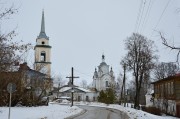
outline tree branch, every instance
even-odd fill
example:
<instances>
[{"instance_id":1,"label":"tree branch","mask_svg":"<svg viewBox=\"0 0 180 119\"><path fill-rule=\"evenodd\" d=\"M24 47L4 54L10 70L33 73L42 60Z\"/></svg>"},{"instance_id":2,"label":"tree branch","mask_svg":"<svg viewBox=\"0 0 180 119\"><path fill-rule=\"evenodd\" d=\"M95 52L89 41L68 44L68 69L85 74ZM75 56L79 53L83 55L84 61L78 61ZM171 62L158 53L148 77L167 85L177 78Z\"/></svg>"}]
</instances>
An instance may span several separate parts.
<instances>
[{"instance_id":1,"label":"tree branch","mask_svg":"<svg viewBox=\"0 0 180 119\"><path fill-rule=\"evenodd\" d=\"M180 53L180 47L177 47L173 45L169 45L166 38L164 37L160 31L159 32L160 36L162 40L162 44L167 47L171 49L172 50L177 50L178 51L177 56L176 62L178 62Z\"/></svg>"}]
</instances>

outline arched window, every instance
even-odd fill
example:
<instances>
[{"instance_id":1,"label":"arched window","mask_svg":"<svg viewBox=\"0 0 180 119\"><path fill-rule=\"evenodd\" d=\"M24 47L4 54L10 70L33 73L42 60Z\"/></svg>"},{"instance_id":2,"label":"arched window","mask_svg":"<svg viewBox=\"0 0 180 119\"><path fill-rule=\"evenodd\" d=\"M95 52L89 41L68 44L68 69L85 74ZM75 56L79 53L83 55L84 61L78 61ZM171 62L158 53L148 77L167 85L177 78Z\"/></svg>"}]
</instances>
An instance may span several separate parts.
<instances>
[{"instance_id":1,"label":"arched window","mask_svg":"<svg viewBox=\"0 0 180 119\"><path fill-rule=\"evenodd\" d=\"M46 61L46 55L45 51L42 51L41 54L41 61Z\"/></svg>"},{"instance_id":2,"label":"arched window","mask_svg":"<svg viewBox=\"0 0 180 119\"><path fill-rule=\"evenodd\" d=\"M108 85L108 81L106 81L106 87L110 86Z\"/></svg>"}]
</instances>

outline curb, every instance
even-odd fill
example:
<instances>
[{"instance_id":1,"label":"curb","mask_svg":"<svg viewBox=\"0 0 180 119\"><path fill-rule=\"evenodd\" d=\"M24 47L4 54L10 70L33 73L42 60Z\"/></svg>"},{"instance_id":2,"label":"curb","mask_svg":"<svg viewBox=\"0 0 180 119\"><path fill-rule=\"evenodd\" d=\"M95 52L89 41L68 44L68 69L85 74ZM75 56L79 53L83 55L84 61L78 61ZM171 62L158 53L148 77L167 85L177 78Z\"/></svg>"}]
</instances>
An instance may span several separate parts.
<instances>
[{"instance_id":1,"label":"curb","mask_svg":"<svg viewBox=\"0 0 180 119\"><path fill-rule=\"evenodd\" d=\"M81 115L85 113L86 112L88 111L83 109L80 113L74 115L64 118L65 119L72 119Z\"/></svg>"}]
</instances>

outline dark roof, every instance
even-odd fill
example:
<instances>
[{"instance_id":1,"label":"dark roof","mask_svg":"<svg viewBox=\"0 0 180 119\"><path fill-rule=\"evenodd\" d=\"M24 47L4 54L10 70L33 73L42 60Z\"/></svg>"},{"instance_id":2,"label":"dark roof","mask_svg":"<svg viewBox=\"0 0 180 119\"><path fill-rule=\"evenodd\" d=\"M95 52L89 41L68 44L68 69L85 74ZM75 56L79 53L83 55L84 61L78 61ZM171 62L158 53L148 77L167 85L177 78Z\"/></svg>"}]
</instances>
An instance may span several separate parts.
<instances>
[{"instance_id":1,"label":"dark roof","mask_svg":"<svg viewBox=\"0 0 180 119\"><path fill-rule=\"evenodd\" d=\"M162 79L151 83L152 84L153 84L166 81L170 80L174 80L172 79L179 77L180 79L180 74L175 74L177 75L167 77L167 78Z\"/></svg>"},{"instance_id":2,"label":"dark roof","mask_svg":"<svg viewBox=\"0 0 180 119\"><path fill-rule=\"evenodd\" d=\"M27 64L25 61L22 65L21 63L18 71L28 71L32 73L37 74L42 76L46 76L46 74L40 72L35 70L31 69L30 68Z\"/></svg>"}]
</instances>

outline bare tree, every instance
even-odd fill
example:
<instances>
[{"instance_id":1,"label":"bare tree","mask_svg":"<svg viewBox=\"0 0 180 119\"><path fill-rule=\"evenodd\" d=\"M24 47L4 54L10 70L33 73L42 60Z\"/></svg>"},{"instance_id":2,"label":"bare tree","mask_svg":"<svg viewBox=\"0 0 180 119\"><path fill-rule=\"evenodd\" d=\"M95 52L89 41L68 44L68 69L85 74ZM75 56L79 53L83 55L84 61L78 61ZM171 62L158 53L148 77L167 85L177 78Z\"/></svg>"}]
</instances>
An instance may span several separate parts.
<instances>
[{"instance_id":1,"label":"bare tree","mask_svg":"<svg viewBox=\"0 0 180 119\"><path fill-rule=\"evenodd\" d=\"M125 42L126 50L129 52L126 54L125 61L127 65L127 68L131 71L132 71L135 82L135 88L136 92L135 97L135 108L139 108L140 94L140 92L145 75L152 69L153 69L154 65L154 61L157 57L154 54L155 50L152 49L154 49L153 45L153 41L149 40L145 37L139 34L135 33L133 33L133 34L130 38L129 36Z\"/></svg>"},{"instance_id":2,"label":"bare tree","mask_svg":"<svg viewBox=\"0 0 180 119\"><path fill-rule=\"evenodd\" d=\"M87 81L83 79L81 83L81 85L83 88L87 88Z\"/></svg>"},{"instance_id":3,"label":"bare tree","mask_svg":"<svg viewBox=\"0 0 180 119\"><path fill-rule=\"evenodd\" d=\"M21 54L22 54L28 50L30 48L31 44L22 44L22 41L13 41L13 38L17 35L15 31L16 30L13 30L7 33L3 33L3 31L0 32L0 72L4 71L8 71L13 70L15 64L21 60ZM1 8L2 8L0 12L0 20L3 24L3 20L8 20L13 14L17 13L17 9L12 5L12 6L8 8L4 8L2 5ZM16 55L19 54L20 54L20 55Z\"/></svg>"},{"instance_id":4,"label":"bare tree","mask_svg":"<svg viewBox=\"0 0 180 119\"><path fill-rule=\"evenodd\" d=\"M55 76L53 81L54 87L61 87L65 85L65 80L63 80L62 76L58 75L56 76Z\"/></svg>"},{"instance_id":5,"label":"bare tree","mask_svg":"<svg viewBox=\"0 0 180 119\"><path fill-rule=\"evenodd\" d=\"M14 105L21 100L23 95L25 94L24 90L23 85L24 84L22 80L23 78L21 72L17 71L17 67L15 66L18 66L20 61L21 61L22 55L24 53L28 50L32 48L31 45L32 44L23 44L23 42L21 41L14 41L14 38L17 34L14 28L14 30L4 33L1 29L0 34L0 76L1 74L0 79L0 103L1 107L2 105L4 106L8 104L8 96L9 98L6 88L8 83L15 83L17 88L16 87L16 91L13 95L12 100L12 105ZM2 24L4 21L8 21L8 19L10 19L13 14L17 13L18 10L12 5L11 7L6 7L5 4L1 5L0 16L0 20Z\"/></svg>"},{"instance_id":6,"label":"bare tree","mask_svg":"<svg viewBox=\"0 0 180 119\"><path fill-rule=\"evenodd\" d=\"M118 77L117 78L117 82L115 86L116 96L117 94L117 99L119 99L119 104L121 104L121 96L122 88L121 90L123 83L123 77L121 73L120 73Z\"/></svg>"},{"instance_id":7,"label":"bare tree","mask_svg":"<svg viewBox=\"0 0 180 119\"><path fill-rule=\"evenodd\" d=\"M161 62L157 64L156 65L154 71L154 76L155 80L159 80L169 77L167 76L172 76L176 74L179 70L179 68L177 64L177 63L170 62L166 63L165 62Z\"/></svg>"}]
</instances>

